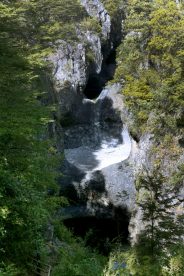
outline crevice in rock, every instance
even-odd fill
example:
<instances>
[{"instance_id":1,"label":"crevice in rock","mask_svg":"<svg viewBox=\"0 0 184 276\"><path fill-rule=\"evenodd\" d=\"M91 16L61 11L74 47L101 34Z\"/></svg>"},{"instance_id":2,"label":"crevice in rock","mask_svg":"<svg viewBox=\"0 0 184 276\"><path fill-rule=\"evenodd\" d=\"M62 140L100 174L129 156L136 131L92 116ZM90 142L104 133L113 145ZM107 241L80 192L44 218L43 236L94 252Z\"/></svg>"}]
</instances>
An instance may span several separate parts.
<instances>
[{"instance_id":1,"label":"crevice in rock","mask_svg":"<svg viewBox=\"0 0 184 276\"><path fill-rule=\"evenodd\" d=\"M88 69L89 78L83 93L78 93L76 99L72 103L69 114L67 114L61 124L64 128L64 148L65 160L62 168L63 176L60 182L61 186L61 194L68 197L70 206L61 209L61 215L67 228L71 229L75 235L85 240L86 245L98 250L102 255L108 255L112 250L114 244L117 243L125 245L129 244L129 224L130 218L128 212L129 208L126 199L127 182L124 180L117 181L117 191L114 190L113 180L107 181L110 177L109 172L113 175L124 176L120 169L115 165L126 159L130 155L131 142L127 130L123 128L122 120L119 106L114 105L113 97L116 97L119 92L120 87L117 85L106 86L108 81L113 79L116 67L116 50L120 42L117 37L115 44L114 40L110 40L106 45L102 45L102 55L104 57L100 73L89 73L93 71ZM121 193L121 183L125 189L125 195ZM111 198L109 191L118 196ZM106 190L106 181L108 184L108 190ZM127 172L125 168L125 176L125 180ZM95 101L90 101L97 98L99 98ZM120 203L122 197L123 204ZM114 207L118 205L123 207Z\"/></svg>"},{"instance_id":2,"label":"crevice in rock","mask_svg":"<svg viewBox=\"0 0 184 276\"><path fill-rule=\"evenodd\" d=\"M112 80L115 72L116 64L116 49L112 49L110 53L107 58L103 62L101 71L99 74L95 73L90 75L86 86L84 91L84 95L89 99L94 99L98 97L103 89L105 85L108 81Z\"/></svg>"},{"instance_id":3,"label":"crevice in rock","mask_svg":"<svg viewBox=\"0 0 184 276\"><path fill-rule=\"evenodd\" d=\"M126 209L118 208L113 207L113 217L98 217L90 216L70 218L63 221L66 227L73 231L74 235L81 237L86 240L86 245L94 249L97 249L100 253L104 255L108 255L112 249L113 245L118 242L124 245L128 245L129 243L128 239L129 233L128 228L130 219Z\"/></svg>"}]
</instances>

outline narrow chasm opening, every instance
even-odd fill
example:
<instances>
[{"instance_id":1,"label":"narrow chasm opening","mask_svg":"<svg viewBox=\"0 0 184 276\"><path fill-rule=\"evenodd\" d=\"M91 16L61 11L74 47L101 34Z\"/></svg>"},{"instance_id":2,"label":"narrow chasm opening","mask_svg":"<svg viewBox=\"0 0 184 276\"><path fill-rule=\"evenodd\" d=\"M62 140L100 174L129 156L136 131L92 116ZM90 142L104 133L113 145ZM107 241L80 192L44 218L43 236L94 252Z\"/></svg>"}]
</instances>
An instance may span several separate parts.
<instances>
[{"instance_id":1,"label":"narrow chasm opening","mask_svg":"<svg viewBox=\"0 0 184 276\"><path fill-rule=\"evenodd\" d=\"M110 53L106 60L103 62L101 72L98 74L96 73L89 76L88 82L84 91L84 95L89 99L94 99L98 97L103 89L106 83L112 79L114 75L116 66L116 51L114 48Z\"/></svg>"},{"instance_id":2,"label":"narrow chasm opening","mask_svg":"<svg viewBox=\"0 0 184 276\"><path fill-rule=\"evenodd\" d=\"M87 245L94 249L98 250L102 255L108 255L116 244L128 245L128 241L129 233L128 229L129 223L129 217L126 211L119 208L114 209L114 216L111 218L89 217L85 217L71 218L64 221L65 226L71 230L75 235L80 237L84 239Z\"/></svg>"}]
</instances>

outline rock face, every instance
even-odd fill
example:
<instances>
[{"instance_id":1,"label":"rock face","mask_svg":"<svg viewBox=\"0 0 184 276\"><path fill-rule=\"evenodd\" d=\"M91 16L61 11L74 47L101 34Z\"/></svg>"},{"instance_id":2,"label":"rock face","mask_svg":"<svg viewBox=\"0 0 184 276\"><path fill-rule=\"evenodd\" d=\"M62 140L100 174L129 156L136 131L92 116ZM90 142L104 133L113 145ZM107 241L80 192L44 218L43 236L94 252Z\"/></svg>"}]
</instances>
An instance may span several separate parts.
<instances>
[{"instance_id":1,"label":"rock face","mask_svg":"<svg viewBox=\"0 0 184 276\"><path fill-rule=\"evenodd\" d=\"M101 203L102 207L111 204L115 206L121 206L125 207L130 211L133 206L135 191L133 183L133 172L130 164L128 160L132 150L132 141L125 126L123 126L121 115L121 95L119 94L120 86L116 84L104 89L96 100L90 100L84 99L80 109L81 115L78 122L76 117L77 125L73 126L69 126L64 129L65 152L66 163L71 165L63 168L67 180L70 177L70 181L66 181L62 178L62 185L73 185L80 195L86 200L88 207L95 204L95 202ZM81 177L76 179L75 169ZM74 173L71 173L71 167L74 167ZM74 175L73 179L71 179L71 175Z\"/></svg>"},{"instance_id":2,"label":"rock face","mask_svg":"<svg viewBox=\"0 0 184 276\"><path fill-rule=\"evenodd\" d=\"M110 34L111 28L111 20L109 15L105 9L102 3L98 0L92 0L94 1L88 0L81 0L81 4L86 8L86 10L90 16L95 17L100 23L102 27L102 34L104 39L108 39Z\"/></svg>"},{"instance_id":3,"label":"rock face","mask_svg":"<svg viewBox=\"0 0 184 276\"><path fill-rule=\"evenodd\" d=\"M57 106L58 110L56 117L57 124L53 127L58 140L59 148L63 150L64 158L61 169L63 175L60 181L61 187L61 193L69 198L74 205L62 210L62 215L67 218L81 216L114 217L114 208L120 208L131 215L135 208L135 197L134 176L136 171L135 167L144 160L145 151L138 147L136 143L130 136L127 128L125 124L126 118L122 95L120 93L121 86L118 84L109 85L102 89L100 94L96 99L88 98L89 89L93 95L94 86L90 89L87 84L89 78L92 84L99 76L102 80L98 86L104 86L104 81L108 80L108 75L106 71L110 72L109 76L112 77L113 71L115 66L115 62L108 61L108 69L104 64L102 50L101 41L98 35L89 31L85 34L79 33L79 40L82 42L71 45L63 41L59 41L57 51L48 58L53 65L52 90L52 97ZM88 13L96 18L100 21L102 27L103 43L112 44L109 40L111 29L111 21L109 16L100 1L96 0L91 1L85 0L81 0ZM86 58L86 42L93 53L93 62L89 64ZM95 75L95 79L90 77ZM86 86L85 94L83 93Z\"/></svg>"},{"instance_id":4,"label":"rock face","mask_svg":"<svg viewBox=\"0 0 184 276\"><path fill-rule=\"evenodd\" d=\"M118 83L104 88L97 99L91 100L84 98L80 105L80 110L73 113L73 117L74 124L63 127L64 137L64 154L65 158L61 169L63 174L61 181L61 193L67 195L76 205L62 210L61 215L66 218L79 217L104 217L108 218L114 216L113 208L120 208L130 215L129 231L132 240L136 240L136 235L140 229L140 219L141 217L140 210L136 210L135 198L136 192L134 182L136 174L147 161L148 152L151 145L151 137L148 135L142 138L138 145L130 136L127 127L123 123L126 112L124 110L123 98L120 92L121 87Z\"/></svg>"},{"instance_id":5,"label":"rock face","mask_svg":"<svg viewBox=\"0 0 184 276\"><path fill-rule=\"evenodd\" d=\"M64 41L58 41L58 47L54 54L49 57L49 59L54 66L53 74L54 80L54 84L57 89L60 89L68 83L72 84L72 87L75 89L82 87L86 84L87 75L88 71L86 56L86 49L84 43L80 43L72 45ZM84 34L78 33L80 39L86 43L88 43L88 47L90 48L93 53L93 68L95 72L99 73L101 69L102 61L101 45L100 38L95 34L89 31Z\"/></svg>"},{"instance_id":6,"label":"rock face","mask_svg":"<svg viewBox=\"0 0 184 276\"><path fill-rule=\"evenodd\" d=\"M52 75L53 83L53 91L52 96L54 100L59 108L59 112L63 115L72 110L72 106L77 103L76 102L80 104L83 96L82 91L86 84L88 76L90 71L87 64L86 55L86 49L83 43L79 43L74 45L71 45L61 40L56 52L49 57L49 61L53 64L53 77ZM99 37L97 35L90 32L85 33L85 41L89 42L89 47L92 49L94 58L92 66L94 72L99 73L101 69L102 61L101 45Z\"/></svg>"}]
</instances>

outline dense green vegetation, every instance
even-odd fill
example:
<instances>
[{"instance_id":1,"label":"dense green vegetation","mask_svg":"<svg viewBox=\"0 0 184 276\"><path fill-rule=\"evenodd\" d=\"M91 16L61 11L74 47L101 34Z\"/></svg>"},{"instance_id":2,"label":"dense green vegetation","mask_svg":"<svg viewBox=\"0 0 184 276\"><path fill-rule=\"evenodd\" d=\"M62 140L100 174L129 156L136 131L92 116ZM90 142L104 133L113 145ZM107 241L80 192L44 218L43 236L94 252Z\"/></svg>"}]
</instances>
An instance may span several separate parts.
<instances>
[{"instance_id":1,"label":"dense green vegetation","mask_svg":"<svg viewBox=\"0 0 184 276\"><path fill-rule=\"evenodd\" d=\"M0 204L0 249L1 253L0 266L5 267L5 275L13 275L13 267L11 274L8 269L14 264L17 271L22 275L26 274L27 265L36 254L40 254L44 245L44 232L50 216L53 212L54 204L47 195L48 189L52 189L57 190L55 181L57 164L55 157L55 150L52 144L46 137L43 142L46 131L46 126L50 119L50 112L48 107L44 107L37 99L43 92L40 87L38 77L38 72L43 68L44 64L40 64L40 60L32 58L31 45L27 45L27 38L24 38L24 32L20 33L24 27L24 18L21 18L21 9L16 7L14 2L7 4L5 1L0 3L0 50L1 54L0 59L0 73L1 77L0 84L0 151L0 195L1 199Z\"/></svg>"},{"instance_id":2,"label":"dense green vegetation","mask_svg":"<svg viewBox=\"0 0 184 276\"><path fill-rule=\"evenodd\" d=\"M48 245L46 245L46 238L47 230L56 209L67 200L58 196L56 180L58 176L57 170L59 159L54 141L48 138L48 124L52 123L52 117L53 107L43 105L47 100L47 94L41 85L40 75L49 70L44 58L52 51L57 44L58 39L70 40L71 44L77 41L76 30L77 25L82 29L98 29L96 21L87 17L85 10L77 0L40 1L9 1L3 0L0 4L0 108L0 233L0 275L23 275L32 274L35 266L33 259L37 259L40 264L47 257ZM49 196L50 191L52 191L52 196Z\"/></svg>"},{"instance_id":3,"label":"dense green vegetation","mask_svg":"<svg viewBox=\"0 0 184 276\"><path fill-rule=\"evenodd\" d=\"M168 1L161 0L149 1L132 0L127 2L125 29L126 35L118 49L117 68L114 80L122 83L122 91L127 109L131 115L127 122L134 137L139 140L141 136L149 133L153 133L153 147L149 154L150 164L145 164L142 174L138 175L136 183L137 195L137 204L142 213L142 220L145 226L136 243L130 250L117 252L111 257L106 271L107 275L122 275L155 275L183 275L184 271L183 263L184 255L184 248L182 239L183 233L183 213L179 196L179 192L183 186L183 164L177 168L176 164L169 170L169 162L175 164L182 152L181 143L184 134L183 121L184 99L184 58L183 54L184 44L184 32L183 1L176 2L172 0ZM115 272L111 272L114 260L120 263L124 261L127 265ZM176 212L180 209L179 214Z\"/></svg>"},{"instance_id":4,"label":"dense green vegetation","mask_svg":"<svg viewBox=\"0 0 184 276\"><path fill-rule=\"evenodd\" d=\"M102 275L103 269L107 260L107 258L101 255L97 252L92 250L85 245L85 241L79 238L74 238L72 234L63 226L62 226L60 221L55 221L54 224L55 228L55 232L57 236L62 243L58 253L55 267L53 268L52 275L54 276L58 276L62 275L67 276L83 276L90 275L88 276L98 275Z\"/></svg>"},{"instance_id":5,"label":"dense green vegetation","mask_svg":"<svg viewBox=\"0 0 184 276\"><path fill-rule=\"evenodd\" d=\"M183 67L184 61L183 57L184 25L182 4L177 5L175 1L141 1L136 0L128 2L127 13L127 18L125 22L125 30L127 34L121 45L119 46L117 59L118 63L115 79L123 84L123 92L127 106L133 115L134 122L132 128L139 136L147 130L152 131L157 131L157 135L162 135L174 133L177 127L181 123L183 116L183 108L184 104L183 91L184 86L183 79Z\"/></svg>"},{"instance_id":6,"label":"dense green vegetation","mask_svg":"<svg viewBox=\"0 0 184 276\"><path fill-rule=\"evenodd\" d=\"M113 0L115 1L109 0L102 0L102 2L107 10L109 14L112 18L113 19L114 19L115 15L116 17L119 12L123 12L122 8L125 8L125 1L123 0Z\"/></svg>"}]
</instances>

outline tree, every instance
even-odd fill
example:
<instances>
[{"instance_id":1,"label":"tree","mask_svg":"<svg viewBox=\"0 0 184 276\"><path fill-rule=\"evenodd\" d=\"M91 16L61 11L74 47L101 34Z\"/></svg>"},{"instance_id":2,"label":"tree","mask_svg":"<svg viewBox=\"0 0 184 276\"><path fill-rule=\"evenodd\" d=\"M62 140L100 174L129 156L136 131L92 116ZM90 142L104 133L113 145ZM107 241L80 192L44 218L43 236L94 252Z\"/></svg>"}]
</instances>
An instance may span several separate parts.
<instances>
[{"instance_id":1,"label":"tree","mask_svg":"<svg viewBox=\"0 0 184 276\"><path fill-rule=\"evenodd\" d=\"M125 21L125 30L127 34L119 47L117 60L118 64L115 76L115 81L121 81L123 85L122 92L125 98L125 102L129 110L133 115L134 123L132 128L139 136L143 133L148 130L156 133L157 137L161 137L167 133L175 133L178 128L177 123L181 126L181 121L183 117L183 109L184 105L183 92L184 85L183 80L183 66L184 62L183 55L184 40L183 33L184 26L183 15L183 4L178 4L173 0L139 1L135 0L128 4L127 13L127 17Z\"/></svg>"},{"instance_id":2,"label":"tree","mask_svg":"<svg viewBox=\"0 0 184 276\"><path fill-rule=\"evenodd\" d=\"M150 38L150 34L149 17L151 12L153 8L151 1L141 1L136 0L132 1L129 1L127 7L127 16L125 22L125 30L126 35L122 42L118 48L117 57L117 69L115 73L115 81L121 82L123 87L122 92L124 96L125 102L126 105L132 114L134 122L131 128L131 132L137 135L141 135L145 128L148 119L151 106L152 102L153 95L152 90L150 85L155 77L149 65L149 53L147 49L147 45Z\"/></svg>"},{"instance_id":3,"label":"tree","mask_svg":"<svg viewBox=\"0 0 184 276\"><path fill-rule=\"evenodd\" d=\"M142 232L139 237L138 245L138 249L142 255L146 255L150 256L153 261L160 257L166 261L169 255L170 249L174 246L178 245L182 240L182 236L184 232L182 218L183 220L183 216L177 215L177 209L183 201L180 197L180 194L183 183L181 179L177 179L175 183L173 177L164 176L159 165L157 165L149 170L144 168L144 172L139 176L136 183L136 187L139 194L137 204L142 211L142 222L144 226L144 230Z\"/></svg>"},{"instance_id":4,"label":"tree","mask_svg":"<svg viewBox=\"0 0 184 276\"><path fill-rule=\"evenodd\" d=\"M52 115L53 107L42 104L48 101L48 96L41 85L40 76L49 70L46 58L55 48L59 40L65 40L71 43L78 43L77 31L85 25L88 30L87 13L78 0L37 0L17 0L13 1L2 0L0 4L0 101L0 199L0 275L25 275L30 269L29 265L32 257L38 256L42 259L42 252L46 250L44 236L48 223L55 212L55 208L59 208L63 197L57 198L57 171L59 159L57 153L55 141L49 139L48 130L48 124L53 122ZM49 197L49 190L52 190L56 197Z\"/></svg>"},{"instance_id":5,"label":"tree","mask_svg":"<svg viewBox=\"0 0 184 276\"><path fill-rule=\"evenodd\" d=\"M15 270L11 264L14 264L21 275L26 274L25 270L32 256L39 252L44 244L44 232L50 215L55 208L47 204L49 199L47 193L48 188L52 188L56 190L57 162L53 149L53 143L46 138L47 124L51 119L50 108L44 106L37 98L42 95L42 91L37 73L42 68L39 62L33 64L30 60L30 51L26 41L19 35L23 21L20 15L20 10L13 1L3 1L0 5L0 50L1 54L0 59L0 164L0 254L0 273L2 272L1 265L5 266L6 275L11 275L9 271L14 275Z\"/></svg>"}]
</instances>

